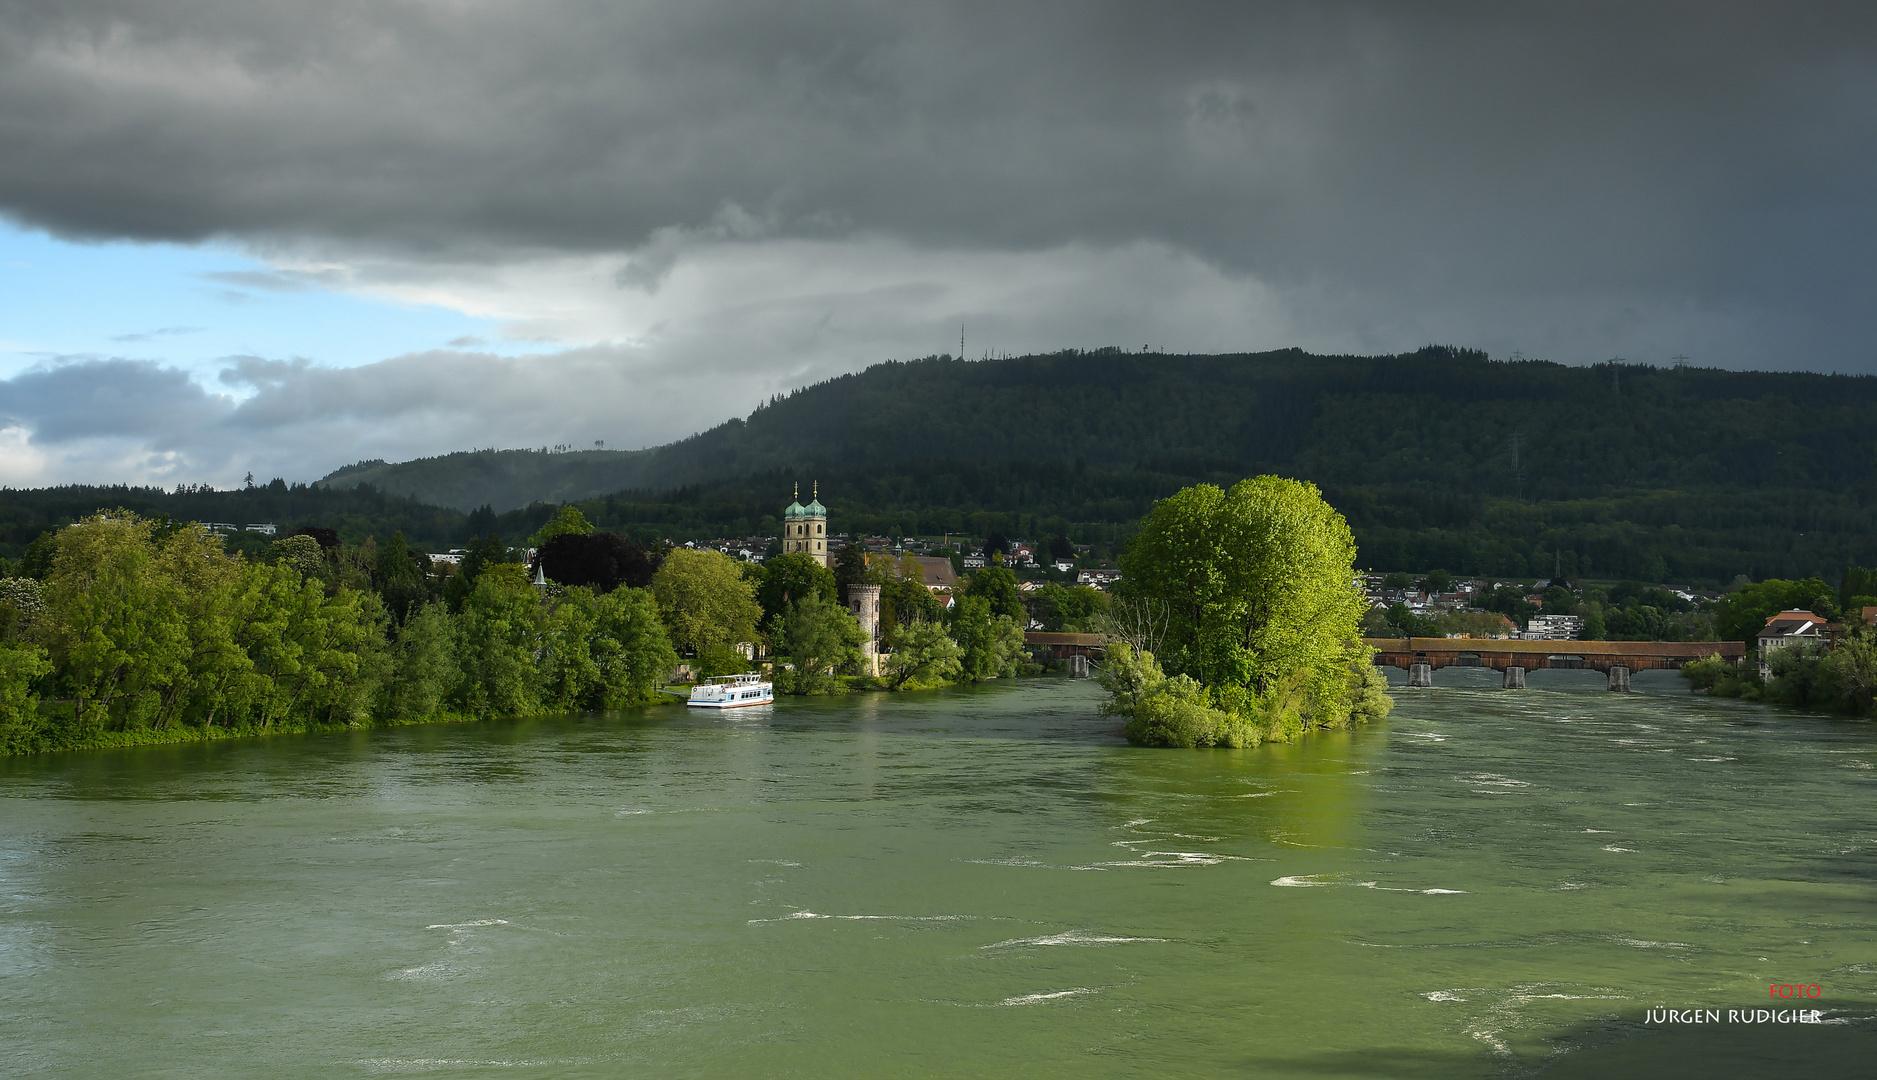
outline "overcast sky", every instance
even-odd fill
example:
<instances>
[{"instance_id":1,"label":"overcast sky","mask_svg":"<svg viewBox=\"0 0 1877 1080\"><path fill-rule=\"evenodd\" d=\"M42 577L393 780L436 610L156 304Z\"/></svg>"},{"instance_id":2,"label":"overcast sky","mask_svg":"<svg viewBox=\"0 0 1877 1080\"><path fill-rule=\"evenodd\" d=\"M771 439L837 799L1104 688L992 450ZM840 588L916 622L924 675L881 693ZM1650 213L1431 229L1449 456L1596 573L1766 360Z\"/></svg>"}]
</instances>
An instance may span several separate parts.
<instances>
[{"instance_id":1,"label":"overcast sky","mask_svg":"<svg viewBox=\"0 0 1877 1080\"><path fill-rule=\"evenodd\" d=\"M886 359L956 351L962 322L971 356L1111 345L1179 350L1399 351L1438 341L1583 364L1603 359L1876 372L1877 18L1871 5L1752 4L1020 4L364 2L0 0L0 484L119 481L235 483L246 472L305 481L361 457L405 458L485 445L653 445L744 413L769 394Z\"/></svg>"}]
</instances>

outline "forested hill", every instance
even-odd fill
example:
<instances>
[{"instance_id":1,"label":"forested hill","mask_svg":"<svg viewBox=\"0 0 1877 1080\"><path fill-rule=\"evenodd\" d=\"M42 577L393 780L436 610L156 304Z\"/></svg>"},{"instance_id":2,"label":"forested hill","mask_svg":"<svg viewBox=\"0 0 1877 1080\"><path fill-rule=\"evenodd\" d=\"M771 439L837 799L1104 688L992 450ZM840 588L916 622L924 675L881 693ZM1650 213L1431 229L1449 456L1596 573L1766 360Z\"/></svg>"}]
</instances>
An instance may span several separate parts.
<instances>
[{"instance_id":1,"label":"forested hill","mask_svg":"<svg viewBox=\"0 0 1877 1080\"><path fill-rule=\"evenodd\" d=\"M361 529L402 519L429 544L462 541L473 524L460 511L487 502L506 510L497 526L510 538L529 535L560 501L577 500L594 523L648 539L775 533L792 482L819 481L836 530L1120 538L1156 499L1198 480L1225 483L1267 471L1314 481L1351 519L1367 567L1506 575L1566 574L1694 583L1777 576L1836 575L1844 565L1877 565L1877 378L1489 360L1479 352L1431 347L1412 354L1377 357L1317 356L1298 351L1216 356L1073 352L978 363L941 358L885 364L797 391L695 437L641 452L487 451L340 471L305 494L307 518ZM428 521L392 493L455 507ZM199 514L174 498L152 499L151 510Z\"/></svg>"},{"instance_id":2,"label":"forested hill","mask_svg":"<svg viewBox=\"0 0 1877 1080\"><path fill-rule=\"evenodd\" d=\"M1299 351L1213 356L1072 352L988 362L937 359L888 363L797 391L695 437L634 455L563 454L462 455L371 469L370 479L385 488L467 507L505 491L594 497L594 515L630 532L674 534L764 530L792 480L818 480L840 528L981 531L991 522L1022 533L1134 521L1153 500L1187 483L1272 472L1316 481L1351 518L1369 565L1507 574L1547 573L1560 559L1567 573L1692 581L1818 573L1877 560L1877 378L1610 364L1579 368L1539 361L1495 362L1475 351L1432 347L1410 354L1378 357L1318 356ZM539 478L477 489L465 477L496 467ZM544 517L540 507L510 517Z\"/></svg>"},{"instance_id":3,"label":"forested hill","mask_svg":"<svg viewBox=\"0 0 1877 1080\"><path fill-rule=\"evenodd\" d=\"M504 511L537 502L560 503L645 485L653 479L647 469L656 451L610 451L606 450L552 451L545 448L465 451L399 463L368 461L341 468L321 479L318 486L340 489L368 485L389 493L411 496L432 504L468 512L487 504Z\"/></svg>"},{"instance_id":4,"label":"forested hill","mask_svg":"<svg viewBox=\"0 0 1877 1080\"><path fill-rule=\"evenodd\" d=\"M1407 487L1468 500L1497 497L1549 500L1599 497L1615 489L1877 489L1877 378L1612 365L1573 367L1543 361L1495 362L1474 351L1430 347L1413 354L1376 357L1318 356L1297 351L1211 356L1073 352L989 362L938 359L888 363L799 390L693 438L640 452L487 451L339 470L323 482L342 486L365 479L384 490L466 510L490 501L503 510L531 501L590 497L627 488L666 490L779 470L836 472L928 461L1065 462L1105 470L1281 472L1336 486Z\"/></svg>"}]
</instances>

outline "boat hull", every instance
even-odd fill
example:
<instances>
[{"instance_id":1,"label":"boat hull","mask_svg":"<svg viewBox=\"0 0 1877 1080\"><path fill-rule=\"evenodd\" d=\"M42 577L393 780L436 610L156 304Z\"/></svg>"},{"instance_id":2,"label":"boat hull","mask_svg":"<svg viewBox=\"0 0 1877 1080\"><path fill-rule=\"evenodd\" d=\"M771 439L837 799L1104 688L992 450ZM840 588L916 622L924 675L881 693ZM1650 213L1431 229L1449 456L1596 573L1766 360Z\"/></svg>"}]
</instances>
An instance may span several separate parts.
<instances>
[{"instance_id":1,"label":"boat hull","mask_svg":"<svg viewBox=\"0 0 1877 1080\"><path fill-rule=\"evenodd\" d=\"M743 701L733 701L688 700L686 704L690 707L716 709L731 709L772 705L775 700L771 697L757 700Z\"/></svg>"}]
</instances>

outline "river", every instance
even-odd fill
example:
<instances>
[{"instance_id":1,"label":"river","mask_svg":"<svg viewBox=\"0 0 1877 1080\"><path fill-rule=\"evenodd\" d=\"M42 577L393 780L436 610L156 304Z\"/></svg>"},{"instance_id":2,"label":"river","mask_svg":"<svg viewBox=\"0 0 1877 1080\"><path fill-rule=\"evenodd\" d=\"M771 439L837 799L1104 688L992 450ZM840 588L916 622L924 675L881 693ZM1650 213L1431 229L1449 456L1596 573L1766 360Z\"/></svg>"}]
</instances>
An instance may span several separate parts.
<instances>
[{"instance_id":1,"label":"river","mask_svg":"<svg viewBox=\"0 0 1877 1080\"><path fill-rule=\"evenodd\" d=\"M1664 679L1619 696L1577 682L1506 693L1465 671L1437 689L1406 692L1385 724L1252 751L1153 751L1126 746L1089 683L1045 678L932 694L793 701L728 715L654 711L0 760L0 1074L20 1076L347 1077L1727 1076L1799 1068L1804 1076L1869 1075L1877 988L1877 728L1687 695ZM1646 1024L1651 1009L1792 1009L1769 986L1817 985L1824 1024Z\"/></svg>"}]
</instances>

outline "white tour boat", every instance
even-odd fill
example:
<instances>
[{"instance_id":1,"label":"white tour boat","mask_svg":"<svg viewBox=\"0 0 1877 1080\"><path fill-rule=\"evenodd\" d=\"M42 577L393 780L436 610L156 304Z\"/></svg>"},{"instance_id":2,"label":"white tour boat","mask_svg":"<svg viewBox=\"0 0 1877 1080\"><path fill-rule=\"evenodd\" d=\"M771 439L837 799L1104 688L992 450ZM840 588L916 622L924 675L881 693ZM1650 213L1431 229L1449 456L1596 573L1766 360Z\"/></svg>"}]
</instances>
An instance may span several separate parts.
<instances>
[{"instance_id":1,"label":"white tour boat","mask_svg":"<svg viewBox=\"0 0 1877 1080\"><path fill-rule=\"evenodd\" d=\"M712 678L691 688L687 706L723 709L774 704L773 684L758 673Z\"/></svg>"}]
</instances>

